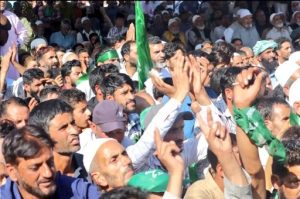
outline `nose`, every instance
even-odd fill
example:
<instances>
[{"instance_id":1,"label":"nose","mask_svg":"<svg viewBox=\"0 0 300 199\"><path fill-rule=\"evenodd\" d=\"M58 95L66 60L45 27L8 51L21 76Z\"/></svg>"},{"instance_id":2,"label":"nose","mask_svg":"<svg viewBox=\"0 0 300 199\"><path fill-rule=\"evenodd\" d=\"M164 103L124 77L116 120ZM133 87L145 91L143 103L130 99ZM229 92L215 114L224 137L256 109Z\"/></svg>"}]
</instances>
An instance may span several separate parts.
<instances>
[{"instance_id":1,"label":"nose","mask_svg":"<svg viewBox=\"0 0 300 199\"><path fill-rule=\"evenodd\" d=\"M126 166L131 164L132 163L130 159L127 155L123 155L122 158L123 165L127 165Z\"/></svg>"},{"instance_id":2,"label":"nose","mask_svg":"<svg viewBox=\"0 0 300 199\"><path fill-rule=\"evenodd\" d=\"M80 132L79 128L75 125L71 125L70 130L70 134L73 135L79 135L80 133Z\"/></svg>"},{"instance_id":3,"label":"nose","mask_svg":"<svg viewBox=\"0 0 300 199\"><path fill-rule=\"evenodd\" d=\"M42 176L45 178L51 178L53 176L53 172L51 168L51 166L49 166L49 165L45 163L43 167Z\"/></svg>"},{"instance_id":4,"label":"nose","mask_svg":"<svg viewBox=\"0 0 300 199\"><path fill-rule=\"evenodd\" d=\"M89 117L89 119L91 115L91 111L87 108L85 112L85 115Z\"/></svg>"}]
</instances>

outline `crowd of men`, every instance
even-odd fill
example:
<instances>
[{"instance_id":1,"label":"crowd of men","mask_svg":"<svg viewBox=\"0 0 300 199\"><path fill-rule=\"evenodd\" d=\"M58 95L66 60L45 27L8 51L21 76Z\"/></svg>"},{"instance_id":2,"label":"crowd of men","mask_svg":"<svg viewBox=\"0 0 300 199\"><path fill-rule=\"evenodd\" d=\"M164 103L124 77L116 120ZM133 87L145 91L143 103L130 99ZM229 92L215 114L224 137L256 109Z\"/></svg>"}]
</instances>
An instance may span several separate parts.
<instances>
[{"instance_id":1,"label":"crowd of men","mask_svg":"<svg viewBox=\"0 0 300 199\"><path fill-rule=\"evenodd\" d=\"M136 37L135 16L135 1L17 1L12 4L7 1L0 0L0 151L0 198L153 198L176 199L265 198L296 199L300 197L300 5L299 1L140 1L143 8L152 67L142 89L138 88L141 80Z\"/></svg>"}]
</instances>

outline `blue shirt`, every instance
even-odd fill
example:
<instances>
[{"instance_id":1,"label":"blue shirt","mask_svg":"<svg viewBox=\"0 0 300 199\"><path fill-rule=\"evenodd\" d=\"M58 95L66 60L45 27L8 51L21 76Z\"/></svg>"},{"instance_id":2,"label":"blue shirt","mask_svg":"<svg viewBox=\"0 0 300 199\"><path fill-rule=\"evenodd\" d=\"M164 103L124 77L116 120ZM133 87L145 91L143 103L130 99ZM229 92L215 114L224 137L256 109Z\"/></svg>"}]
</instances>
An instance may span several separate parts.
<instances>
[{"instance_id":1,"label":"blue shirt","mask_svg":"<svg viewBox=\"0 0 300 199\"><path fill-rule=\"evenodd\" d=\"M89 198L94 199L100 198L101 194L97 187L94 185L90 183L84 182L84 180L62 175L58 172L57 171L55 182L57 186L56 191L52 198L59 199L80 199ZM16 182L13 182L9 177L6 182L3 186L0 187L0 198L7 199L22 199L22 198L18 189L18 186Z\"/></svg>"},{"instance_id":2,"label":"blue shirt","mask_svg":"<svg viewBox=\"0 0 300 199\"><path fill-rule=\"evenodd\" d=\"M75 35L70 34L64 35L63 35L61 31L57 32L56 32L51 35L50 40L50 44L55 43L62 47L64 47L66 49L70 49L76 44L76 40Z\"/></svg>"}]
</instances>

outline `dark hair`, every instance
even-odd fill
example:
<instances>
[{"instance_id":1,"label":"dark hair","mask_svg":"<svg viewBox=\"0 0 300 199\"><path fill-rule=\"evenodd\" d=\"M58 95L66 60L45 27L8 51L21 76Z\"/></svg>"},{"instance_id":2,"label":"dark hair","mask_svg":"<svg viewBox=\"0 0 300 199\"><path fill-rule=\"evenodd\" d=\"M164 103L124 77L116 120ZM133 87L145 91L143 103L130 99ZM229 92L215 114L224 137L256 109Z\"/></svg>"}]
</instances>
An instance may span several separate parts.
<instances>
[{"instance_id":1,"label":"dark hair","mask_svg":"<svg viewBox=\"0 0 300 199\"><path fill-rule=\"evenodd\" d=\"M153 96L155 100L159 100L157 99L164 96L164 93L160 92L154 85L153 90ZM169 85L172 85L173 87L173 81L171 77L165 77L167 78L163 78L162 80Z\"/></svg>"},{"instance_id":2,"label":"dark hair","mask_svg":"<svg viewBox=\"0 0 300 199\"><path fill-rule=\"evenodd\" d=\"M49 76L49 78L54 79L58 76L61 75L61 69L59 68L52 68L47 71L47 72Z\"/></svg>"},{"instance_id":3,"label":"dark hair","mask_svg":"<svg viewBox=\"0 0 300 199\"><path fill-rule=\"evenodd\" d=\"M221 51L225 53L226 55L227 53L228 58L229 56L230 58L235 51L235 48L230 44L226 42L219 42L215 44L212 51Z\"/></svg>"},{"instance_id":4,"label":"dark hair","mask_svg":"<svg viewBox=\"0 0 300 199\"><path fill-rule=\"evenodd\" d=\"M75 51L75 52L78 56L79 54L84 52L89 53L89 52L87 48L80 48Z\"/></svg>"},{"instance_id":5,"label":"dark hair","mask_svg":"<svg viewBox=\"0 0 300 199\"><path fill-rule=\"evenodd\" d=\"M273 159L272 168L272 174L278 175L281 178L285 177L288 173L288 171L287 166L291 166L300 165L300 127L298 126L293 126L287 130L283 136L281 141L285 148L286 154L286 159L285 163L280 162L275 158Z\"/></svg>"},{"instance_id":6,"label":"dark hair","mask_svg":"<svg viewBox=\"0 0 300 199\"><path fill-rule=\"evenodd\" d=\"M121 54L124 59L124 56L130 53L130 49L131 45L135 43L134 41L126 41L123 45L121 49Z\"/></svg>"},{"instance_id":7,"label":"dark hair","mask_svg":"<svg viewBox=\"0 0 300 199\"><path fill-rule=\"evenodd\" d=\"M224 75L227 69L228 68L218 68L220 69L216 69L213 73L210 80L210 86L218 96L219 95L222 93L220 81L222 76Z\"/></svg>"},{"instance_id":8,"label":"dark hair","mask_svg":"<svg viewBox=\"0 0 300 199\"><path fill-rule=\"evenodd\" d=\"M184 54L185 52L185 50L177 43L171 42L169 42L165 44L164 48L165 58L167 60L174 56L177 50L181 50Z\"/></svg>"},{"instance_id":9,"label":"dark hair","mask_svg":"<svg viewBox=\"0 0 300 199\"><path fill-rule=\"evenodd\" d=\"M89 84L94 94L96 93L95 88L96 85L100 86L101 85L103 80L105 76L105 74L101 67L97 67L91 71L89 75Z\"/></svg>"},{"instance_id":10,"label":"dark hair","mask_svg":"<svg viewBox=\"0 0 300 199\"><path fill-rule=\"evenodd\" d=\"M225 91L226 88L231 88L233 87L233 83L235 83L237 75L243 70L243 68L237 67L230 67L228 68L227 68L226 72L222 75L221 76L220 82L222 95L225 102L226 102Z\"/></svg>"},{"instance_id":11,"label":"dark hair","mask_svg":"<svg viewBox=\"0 0 300 199\"><path fill-rule=\"evenodd\" d=\"M160 37L156 36L152 36L148 38L148 43L151 44L161 44L162 43L162 39L161 41Z\"/></svg>"},{"instance_id":12,"label":"dark hair","mask_svg":"<svg viewBox=\"0 0 300 199\"><path fill-rule=\"evenodd\" d=\"M0 120L0 138L5 138L10 132L16 128L13 122L9 120L3 119L4 120Z\"/></svg>"},{"instance_id":13,"label":"dark hair","mask_svg":"<svg viewBox=\"0 0 300 199\"><path fill-rule=\"evenodd\" d=\"M40 61L43 57L44 55L44 54L48 53L50 51L55 51L55 48L51 46L47 46L45 47L41 47L36 53L36 58L38 65Z\"/></svg>"},{"instance_id":14,"label":"dark hair","mask_svg":"<svg viewBox=\"0 0 300 199\"><path fill-rule=\"evenodd\" d=\"M130 77L128 75L120 73L114 73L116 74L111 74L104 78L103 82L101 86L101 90L104 96L104 98L108 95L113 95L113 94L117 89L121 87L125 84L128 84L134 91L134 84Z\"/></svg>"},{"instance_id":15,"label":"dark hair","mask_svg":"<svg viewBox=\"0 0 300 199\"><path fill-rule=\"evenodd\" d=\"M44 73L41 69L37 68L33 68L26 70L23 74L22 79L23 77L23 84L25 84L30 85L33 81L35 79L39 79L37 80L44 78Z\"/></svg>"},{"instance_id":16,"label":"dark hair","mask_svg":"<svg viewBox=\"0 0 300 199\"><path fill-rule=\"evenodd\" d=\"M119 73L119 70L117 66L111 63L107 63L109 64L104 64L100 66L101 70L106 74L104 75L115 73Z\"/></svg>"},{"instance_id":17,"label":"dark hair","mask_svg":"<svg viewBox=\"0 0 300 199\"><path fill-rule=\"evenodd\" d=\"M242 40L239 38L234 38L231 40L231 44L233 44L237 41L239 41L243 44Z\"/></svg>"},{"instance_id":18,"label":"dark hair","mask_svg":"<svg viewBox=\"0 0 300 199\"><path fill-rule=\"evenodd\" d=\"M135 187L125 186L123 187L121 187L113 189L105 193L100 197L103 199L139 199L147 199L148 197L148 193L143 191L140 189Z\"/></svg>"},{"instance_id":19,"label":"dark hair","mask_svg":"<svg viewBox=\"0 0 300 199\"><path fill-rule=\"evenodd\" d=\"M61 88L55 85L51 85L44 87L40 92L40 97L39 95L40 102L46 101L49 94L55 94L59 95L60 91L61 93Z\"/></svg>"},{"instance_id":20,"label":"dark hair","mask_svg":"<svg viewBox=\"0 0 300 199\"><path fill-rule=\"evenodd\" d=\"M265 119L270 119L272 118L273 108L274 105L278 104L287 105L285 106L289 107L289 105L284 99L277 97L265 97L258 99L255 105L257 109L260 113L264 120Z\"/></svg>"},{"instance_id":21,"label":"dark hair","mask_svg":"<svg viewBox=\"0 0 300 199\"><path fill-rule=\"evenodd\" d=\"M65 102L69 104L73 109L77 103L78 104L80 102L86 101L86 97L85 93L77 89L65 89L67 90L63 90L58 98Z\"/></svg>"},{"instance_id":22,"label":"dark hair","mask_svg":"<svg viewBox=\"0 0 300 199\"><path fill-rule=\"evenodd\" d=\"M277 49L281 50L280 49L282 48L282 44L286 42L290 43L292 42L288 39L284 37L281 37L277 39L276 42L278 45Z\"/></svg>"},{"instance_id":23,"label":"dark hair","mask_svg":"<svg viewBox=\"0 0 300 199\"><path fill-rule=\"evenodd\" d=\"M65 54L66 50L64 47L60 46L56 46L55 48L56 52L61 51L59 52L64 52Z\"/></svg>"},{"instance_id":24,"label":"dark hair","mask_svg":"<svg viewBox=\"0 0 300 199\"><path fill-rule=\"evenodd\" d=\"M213 51L211 54L212 58L211 63L215 66L219 65L219 64L223 63L227 65L230 63L230 56L224 52L220 50L216 50L218 51Z\"/></svg>"},{"instance_id":25,"label":"dark hair","mask_svg":"<svg viewBox=\"0 0 300 199\"><path fill-rule=\"evenodd\" d=\"M72 51L75 52L77 48L82 49L80 48L84 48L84 45L80 43L77 43L72 46ZM76 54L77 54L77 53L76 52Z\"/></svg>"},{"instance_id":26,"label":"dark hair","mask_svg":"<svg viewBox=\"0 0 300 199\"><path fill-rule=\"evenodd\" d=\"M72 107L67 103L59 99L54 99L43 102L39 104L30 112L28 124L42 127L48 133L50 121L56 116L56 115L66 113L72 113Z\"/></svg>"},{"instance_id":27,"label":"dark hair","mask_svg":"<svg viewBox=\"0 0 300 199\"><path fill-rule=\"evenodd\" d=\"M5 162L13 165L17 165L18 163L18 158L23 158L26 160L38 156L41 149L46 146L47 147L52 148L54 147L54 143L51 139L49 135L41 128L36 126L26 126L20 129L15 129L8 134L5 138L3 144L3 153L5 161Z\"/></svg>"},{"instance_id":28,"label":"dark hair","mask_svg":"<svg viewBox=\"0 0 300 199\"><path fill-rule=\"evenodd\" d=\"M0 105L0 118L4 118L2 117L6 116L8 110L7 109L9 105L12 105L24 107L28 108L28 107L24 99L18 97L14 97L14 96L10 98L4 101L3 100L1 104Z\"/></svg>"},{"instance_id":29,"label":"dark hair","mask_svg":"<svg viewBox=\"0 0 300 199\"><path fill-rule=\"evenodd\" d=\"M80 61L76 60L71 60L73 61L68 61L64 64L62 65L61 72L62 78L66 78L65 77L70 75L73 67L81 67L81 65Z\"/></svg>"}]
</instances>

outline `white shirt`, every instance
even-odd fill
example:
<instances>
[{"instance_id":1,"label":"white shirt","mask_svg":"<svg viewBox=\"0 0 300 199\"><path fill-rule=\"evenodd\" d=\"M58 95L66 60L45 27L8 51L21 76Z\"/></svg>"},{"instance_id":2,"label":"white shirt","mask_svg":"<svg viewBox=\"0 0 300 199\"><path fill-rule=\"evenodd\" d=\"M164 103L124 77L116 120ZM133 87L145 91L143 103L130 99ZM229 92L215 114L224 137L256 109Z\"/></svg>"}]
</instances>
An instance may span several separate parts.
<instances>
[{"instance_id":1,"label":"white shirt","mask_svg":"<svg viewBox=\"0 0 300 199\"><path fill-rule=\"evenodd\" d=\"M130 76L127 72L125 66L126 65L121 65L120 73L126 74L127 75L134 81L138 81L138 72L137 71L132 75L134 76Z\"/></svg>"},{"instance_id":2,"label":"white shirt","mask_svg":"<svg viewBox=\"0 0 300 199\"><path fill-rule=\"evenodd\" d=\"M280 29L278 29L274 27L267 33L266 38L267 39L269 39L276 40L282 37L289 39L291 42L291 38L290 35L292 31L293 30L289 27L284 27Z\"/></svg>"}]
</instances>

